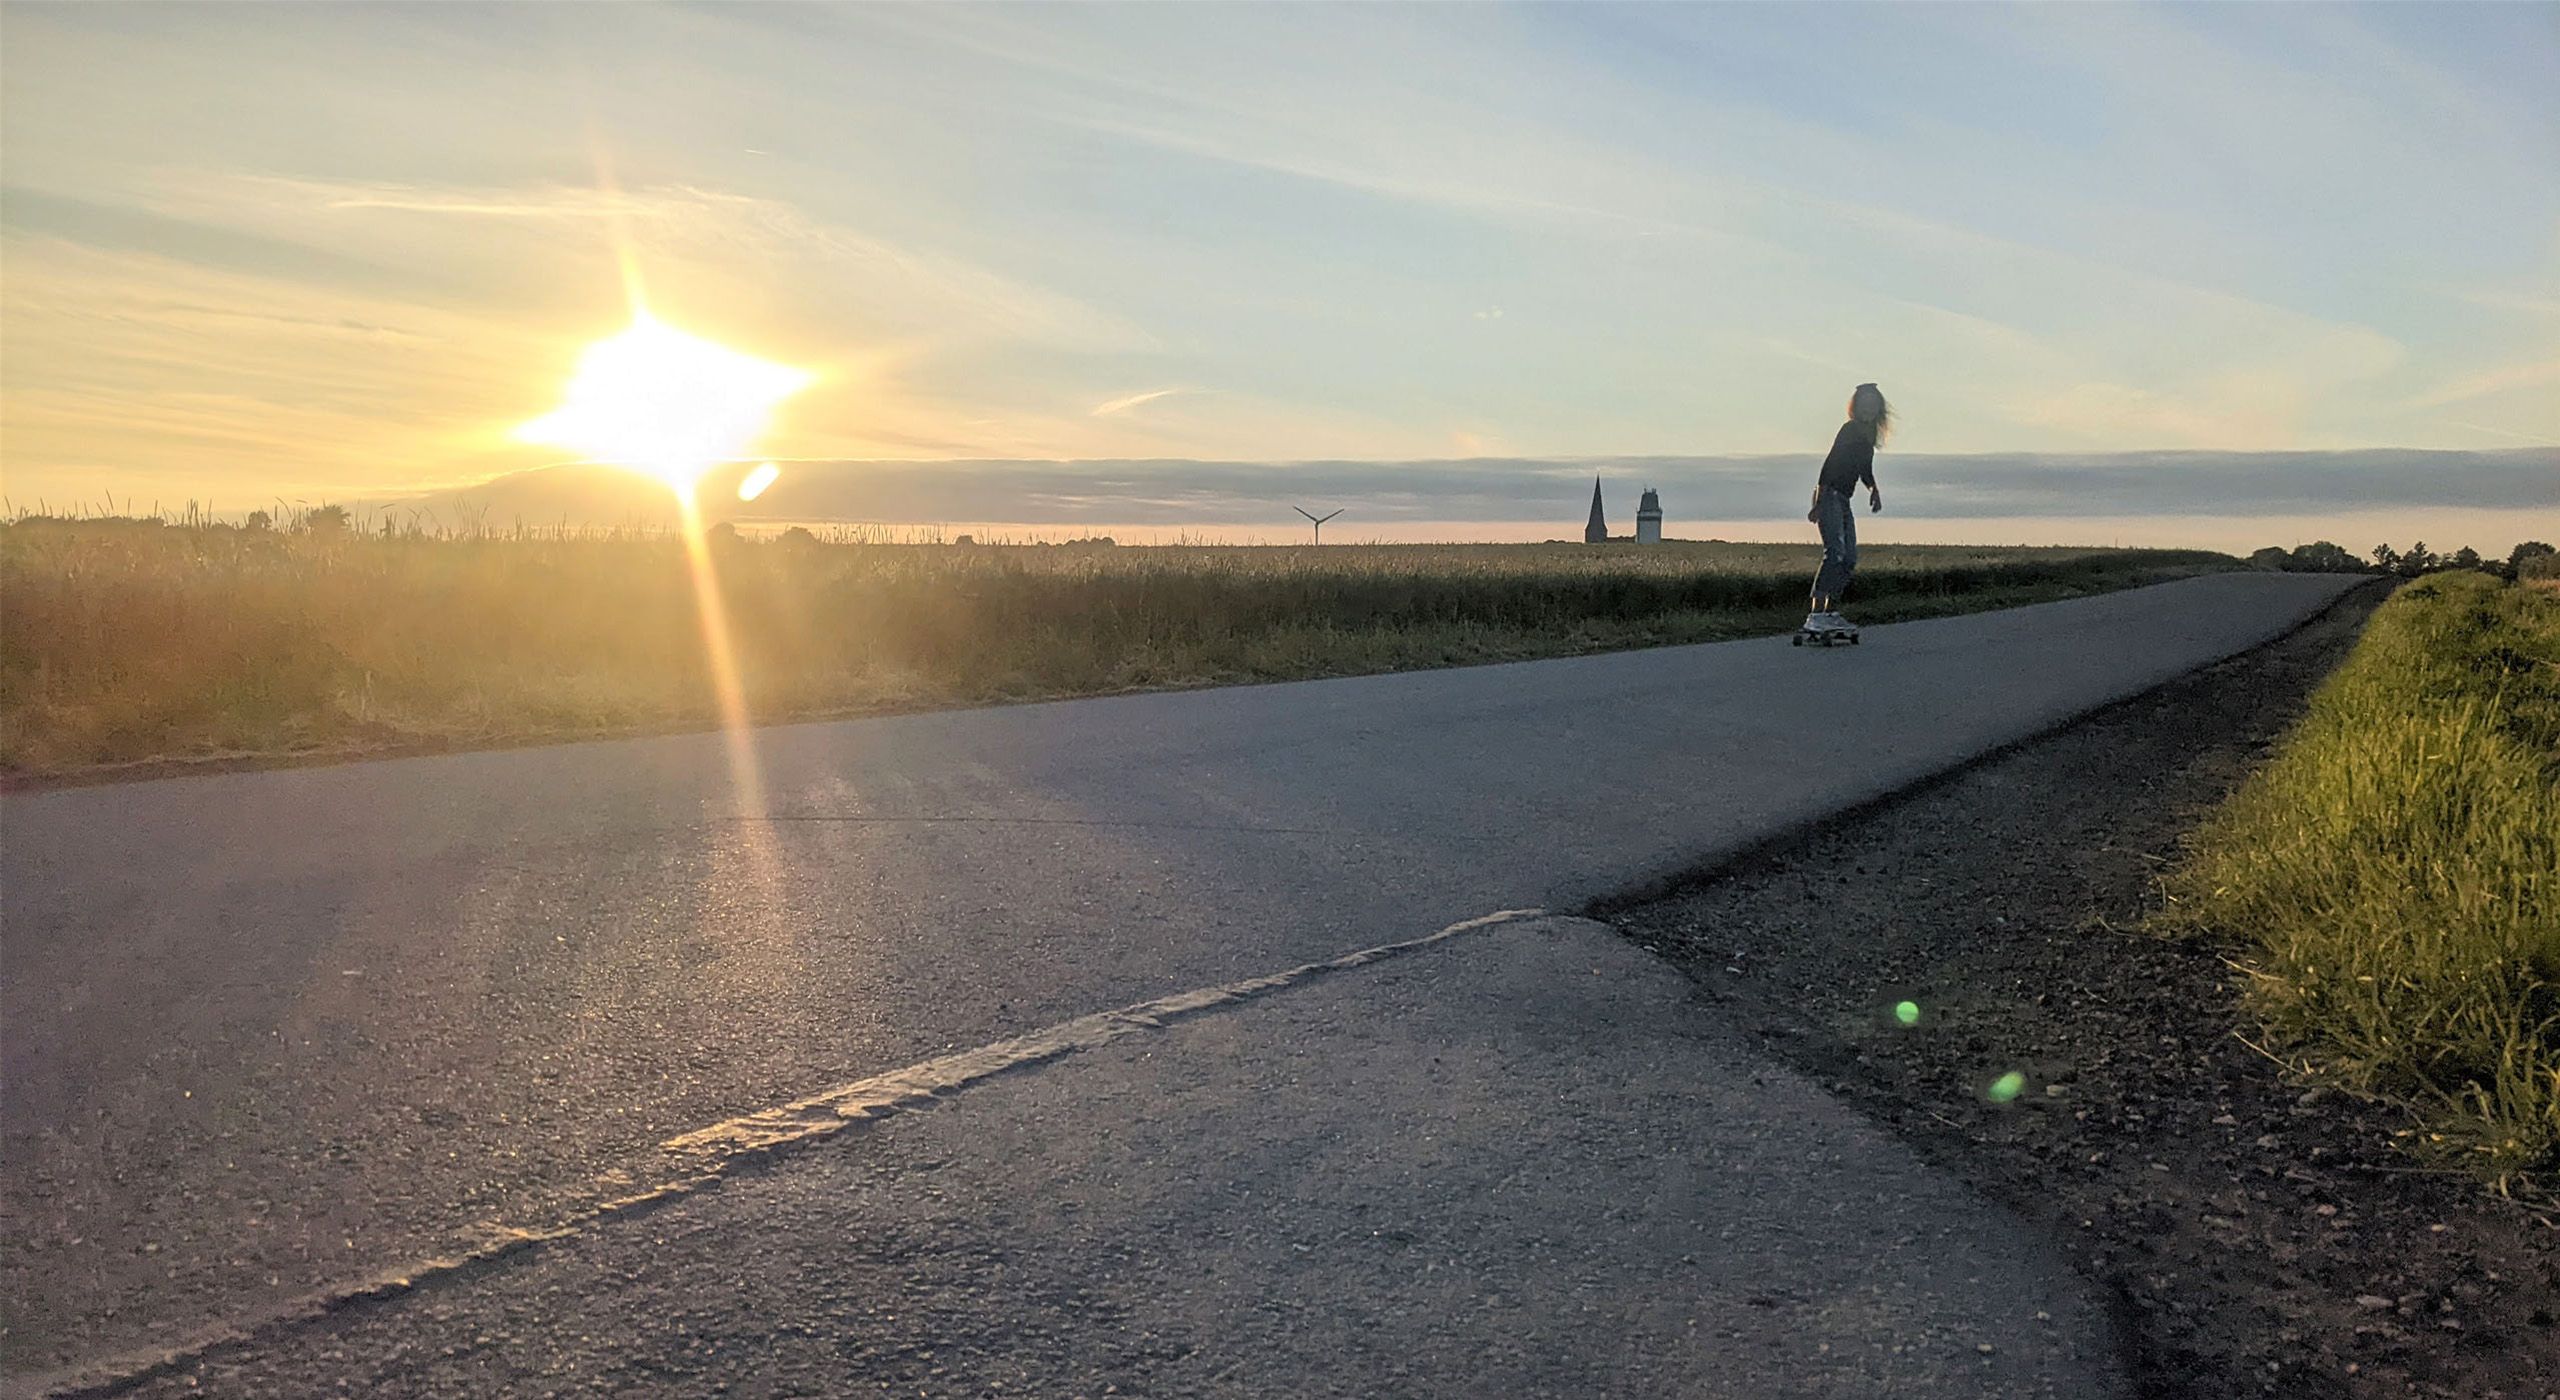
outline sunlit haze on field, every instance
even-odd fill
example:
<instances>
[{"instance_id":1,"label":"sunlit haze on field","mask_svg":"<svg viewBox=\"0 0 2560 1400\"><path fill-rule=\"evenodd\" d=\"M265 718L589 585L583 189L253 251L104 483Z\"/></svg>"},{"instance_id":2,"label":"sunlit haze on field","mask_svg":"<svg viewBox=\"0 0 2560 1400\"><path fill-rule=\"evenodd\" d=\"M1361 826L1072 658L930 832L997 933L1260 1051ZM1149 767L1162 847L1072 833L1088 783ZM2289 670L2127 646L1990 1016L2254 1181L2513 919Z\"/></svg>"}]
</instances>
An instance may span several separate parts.
<instances>
[{"instance_id":1,"label":"sunlit haze on field","mask_svg":"<svg viewBox=\"0 0 2560 1400\"><path fill-rule=\"evenodd\" d=\"M181 6L11 4L0 17L0 218L7 493L15 509L404 501L584 459L682 480L718 461L721 510L1034 536L1297 538L1291 503L1346 511L1325 539L1577 537L1595 459L1664 461L1606 473L1621 529L1642 485L1660 487L1682 537L1803 538L1801 494L1854 383L1878 380L1897 406L1877 538L2259 545L2328 532L2359 551L2384 538L2502 548L2560 508L2560 36L2549 6L2324 7ZM791 498L802 463L1053 463L996 487ZM1554 463L1461 510L1439 508L1414 480L1448 459ZM2421 448L2473 454L2416 504L2334 453ZM2038 462L2055 499L2017 505L1960 464L1993 453ZM1180 495L1077 466L1100 459L1234 468ZM2232 454L2140 487L2160 451ZM1669 462L1764 457L1765 483ZM738 476L768 456L782 465L750 492Z\"/></svg>"}]
</instances>

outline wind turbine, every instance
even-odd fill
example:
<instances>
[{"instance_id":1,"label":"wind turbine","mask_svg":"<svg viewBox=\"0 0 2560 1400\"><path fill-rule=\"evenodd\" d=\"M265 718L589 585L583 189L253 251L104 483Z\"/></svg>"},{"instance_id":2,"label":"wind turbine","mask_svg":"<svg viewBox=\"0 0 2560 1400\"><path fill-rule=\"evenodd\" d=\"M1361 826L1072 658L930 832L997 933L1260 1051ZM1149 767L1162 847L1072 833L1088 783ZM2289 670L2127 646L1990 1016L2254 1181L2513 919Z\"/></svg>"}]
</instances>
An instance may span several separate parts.
<instances>
[{"instance_id":1,"label":"wind turbine","mask_svg":"<svg viewBox=\"0 0 2560 1400\"><path fill-rule=\"evenodd\" d=\"M1300 514L1311 521L1314 527L1314 544L1321 545L1321 524L1343 513L1341 507L1321 517L1315 516L1301 507L1292 507Z\"/></svg>"}]
</instances>

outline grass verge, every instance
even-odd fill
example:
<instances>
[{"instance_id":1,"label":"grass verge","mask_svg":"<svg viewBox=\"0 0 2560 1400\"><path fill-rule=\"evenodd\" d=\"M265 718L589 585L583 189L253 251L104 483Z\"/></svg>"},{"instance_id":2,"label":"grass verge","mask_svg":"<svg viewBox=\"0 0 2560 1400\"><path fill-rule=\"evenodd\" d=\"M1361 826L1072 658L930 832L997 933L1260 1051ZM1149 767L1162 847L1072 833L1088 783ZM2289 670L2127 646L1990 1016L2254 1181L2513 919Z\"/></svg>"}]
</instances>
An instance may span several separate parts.
<instances>
[{"instance_id":1,"label":"grass verge","mask_svg":"<svg viewBox=\"0 0 2560 1400\"><path fill-rule=\"evenodd\" d=\"M685 552L674 539L334 536L134 523L28 521L0 530L0 767L22 779L158 760L362 753L599 735L709 723L714 707ZM1796 623L1818 551L1808 547L1721 544L1102 548L834 543L725 540L713 551L751 715L763 721L896 709L1339 675L1528 658L1772 633ZM1849 604L1860 621L1885 622L2097 592L2237 566L2227 556L2191 551L1880 546L1868 550Z\"/></svg>"},{"instance_id":2,"label":"grass verge","mask_svg":"<svg viewBox=\"0 0 2560 1400\"><path fill-rule=\"evenodd\" d=\"M2560 594L2476 575L2442 574L2404 588L2375 614L2367 632L2272 761L2201 828L2164 887L2170 903L2156 922L2171 932L2213 931L2240 940L2254 1009L2270 1030L2270 1049L2313 1077L2415 1107L2421 1124L2408 1138L2422 1152L2460 1160L2505 1190L2560 1163Z\"/></svg>"}]
</instances>

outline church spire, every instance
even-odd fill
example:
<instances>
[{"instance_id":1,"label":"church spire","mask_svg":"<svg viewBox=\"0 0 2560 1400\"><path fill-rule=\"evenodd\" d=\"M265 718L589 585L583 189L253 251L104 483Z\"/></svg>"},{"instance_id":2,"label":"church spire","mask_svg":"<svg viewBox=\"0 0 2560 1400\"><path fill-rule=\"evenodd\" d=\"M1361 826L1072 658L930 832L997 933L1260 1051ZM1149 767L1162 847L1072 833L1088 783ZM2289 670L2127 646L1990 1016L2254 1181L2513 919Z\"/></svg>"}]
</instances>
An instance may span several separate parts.
<instances>
[{"instance_id":1,"label":"church spire","mask_svg":"<svg viewBox=\"0 0 2560 1400\"><path fill-rule=\"evenodd\" d=\"M1601 479L1596 474L1589 519L1586 527L1585 538L1586 543L1603 543L1608 541L1608 530L1605 517L1601 491Z\"/></svg>"}]
</instances>

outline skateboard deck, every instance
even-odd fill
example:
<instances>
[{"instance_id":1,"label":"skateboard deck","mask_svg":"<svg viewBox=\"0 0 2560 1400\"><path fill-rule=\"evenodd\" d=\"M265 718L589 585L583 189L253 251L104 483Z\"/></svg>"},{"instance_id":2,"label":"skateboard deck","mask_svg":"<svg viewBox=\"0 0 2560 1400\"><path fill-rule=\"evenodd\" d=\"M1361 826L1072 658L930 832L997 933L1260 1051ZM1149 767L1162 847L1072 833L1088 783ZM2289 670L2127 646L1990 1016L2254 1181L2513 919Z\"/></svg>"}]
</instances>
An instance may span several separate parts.
<instances>
[{"instance_id":1,"label":"skateboard deck","mask_svg":"<svg viewBox=\"0 0 2560 1400\"><path fill-rule=\"evenodd\" d=\"M1859 641L1859 633L1856 628L1840 629L1813 629L1800 627L1791 637L1791 644L1796 646L1813 645L1825 647L1840 644L1856 645Z\"/></svg>"}]
</instances>

